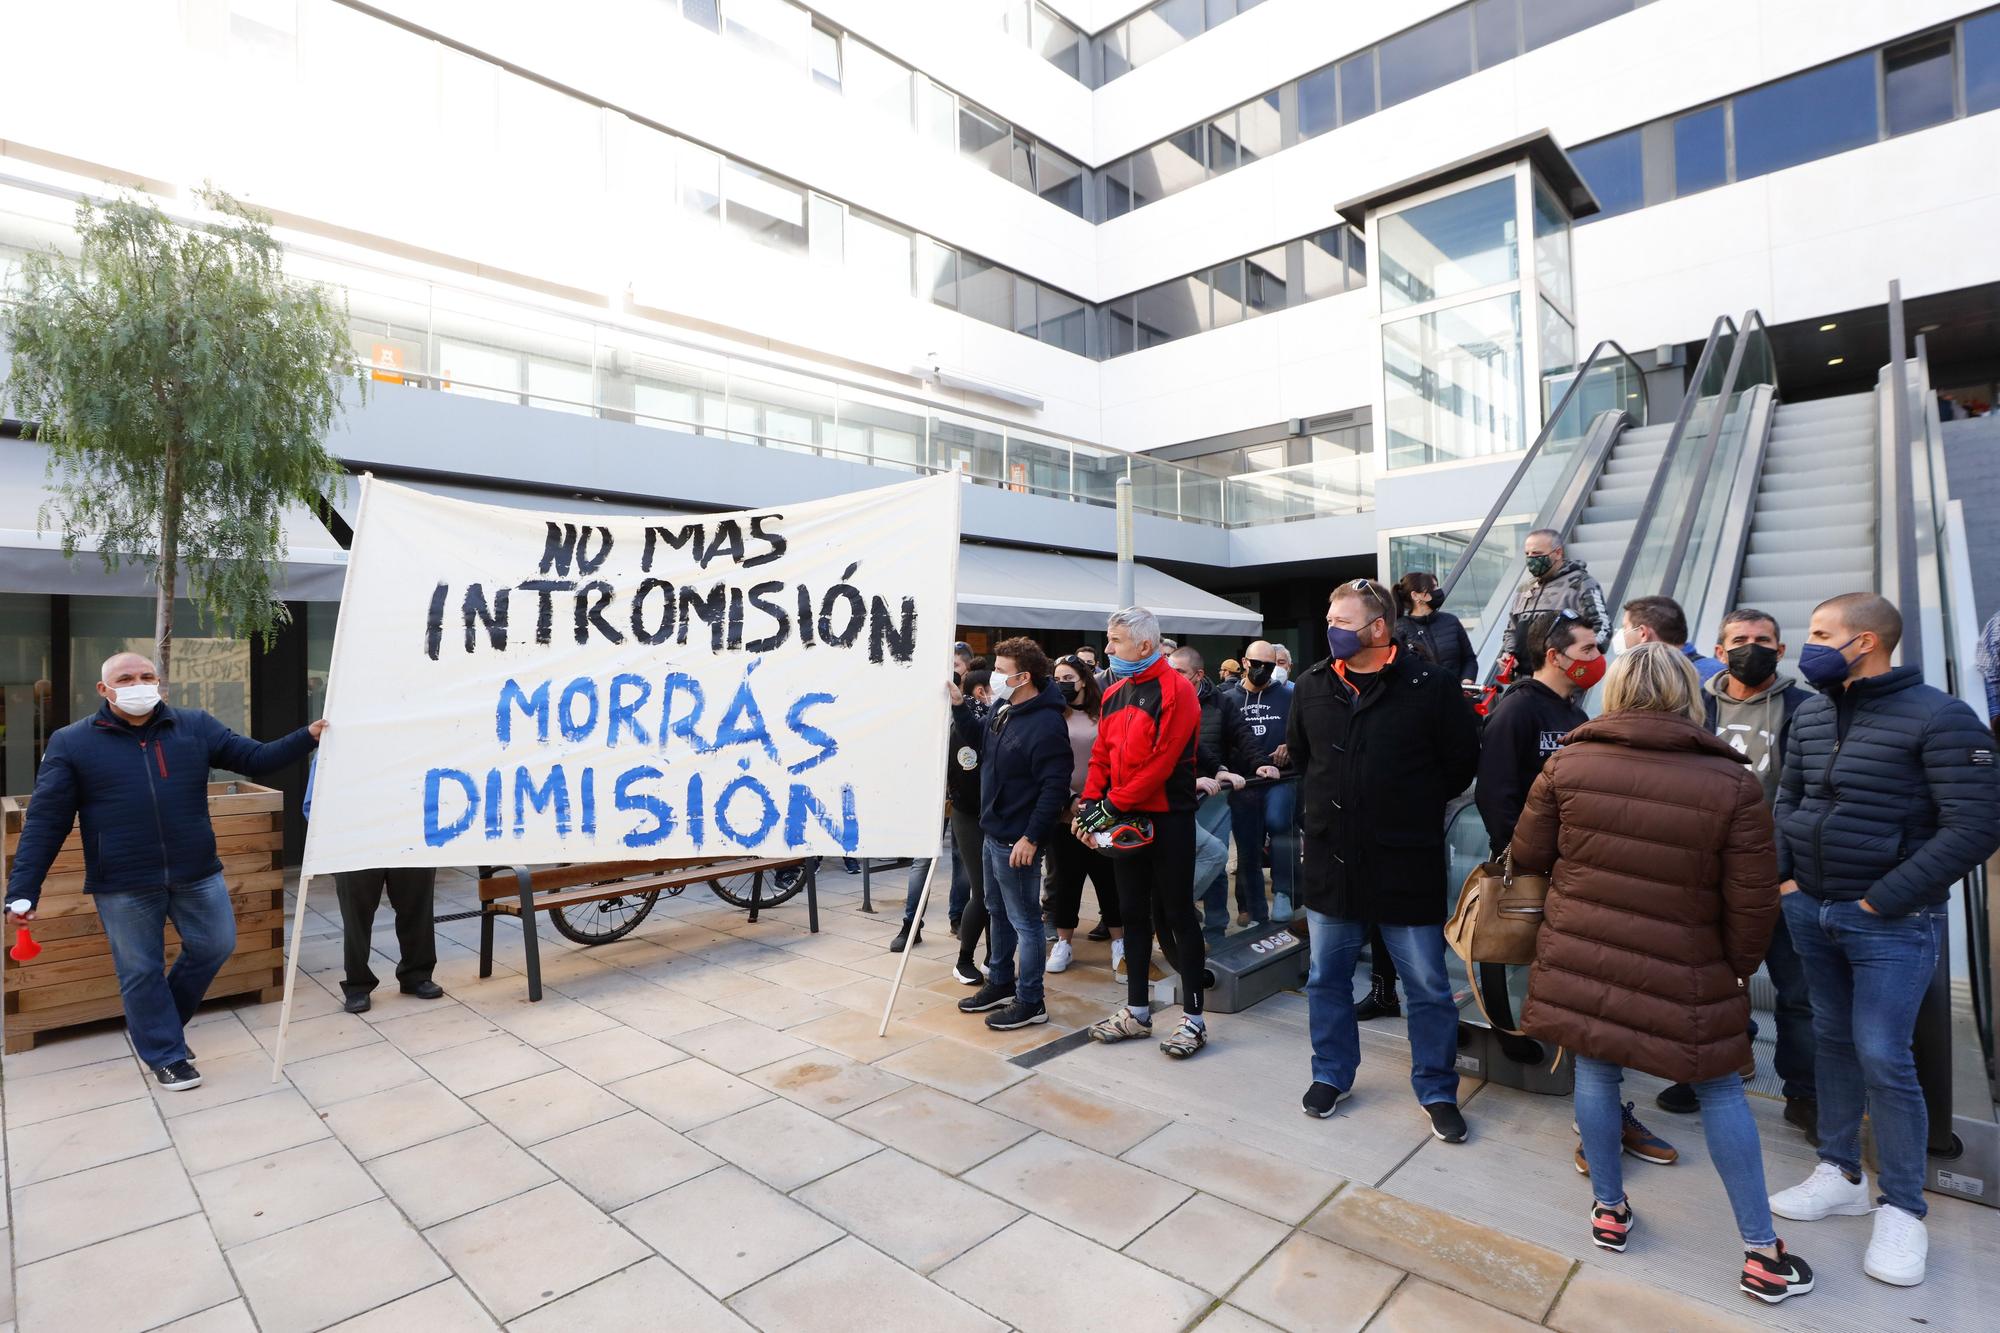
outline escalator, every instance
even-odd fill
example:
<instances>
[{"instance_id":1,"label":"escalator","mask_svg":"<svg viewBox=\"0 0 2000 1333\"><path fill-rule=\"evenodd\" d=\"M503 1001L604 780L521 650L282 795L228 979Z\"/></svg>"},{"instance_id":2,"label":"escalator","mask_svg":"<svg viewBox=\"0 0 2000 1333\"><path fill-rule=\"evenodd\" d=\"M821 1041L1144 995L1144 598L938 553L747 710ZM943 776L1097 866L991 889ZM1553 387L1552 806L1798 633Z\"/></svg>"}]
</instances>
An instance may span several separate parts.
<instances>
[{"instance_id":1,"label":"escalator","mask_svg":"<svg viewBox=\"0 0 2000 1333\"><path fill-rule=\"evenodd\" d=\"M1838 593L1874 587L1878 454L1873 393L1776 407L1748 523L1748 538L1732 603L1767 610L1788 634L1787 642L1802 643L1813 606Z\"/></svg>"},{"instance_id":2,"label":"escalator","mask_svg":"<svg viewBox=\"0 0 2000 1333\"><path fill-rule=\"evenodd\" d=\"M1629 545L1652 484L1665 455L1674 422L1627 429L1612 444L1599 477L1563 543L1566 555L1595 569L1615 569Z\"/></svg>"}]
</instances>

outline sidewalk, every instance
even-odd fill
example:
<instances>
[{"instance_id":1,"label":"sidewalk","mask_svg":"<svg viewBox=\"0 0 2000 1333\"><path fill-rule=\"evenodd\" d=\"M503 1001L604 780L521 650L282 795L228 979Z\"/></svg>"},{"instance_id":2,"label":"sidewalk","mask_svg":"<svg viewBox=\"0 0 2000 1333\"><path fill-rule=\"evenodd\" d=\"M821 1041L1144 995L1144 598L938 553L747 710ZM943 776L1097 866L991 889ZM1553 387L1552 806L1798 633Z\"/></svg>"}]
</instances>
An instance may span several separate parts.
<instances>
[{"instance_id":1,"label":"sidewalk","mask_svg":"<svg viewBox=\"0 0 2000 1333\"><path fill-rule=\"evenodd\" d=\"M1701 1301L1648 1284L1643 1231L1626 1266L1576 1262L1580 1191L1563 1148L1522 1166L1521 1124L1548 1140L1566 1113L1546 1098L1471 1097L1474 1143L1450 1149L1422 1134L1390 1042L1372 1042L1361 1095L1329 1123L1296 1112L1298 1050L1283 1006L1211 1019L1214 1046L1183 1066L1147 1046L1044 1051L1118 1002L1102 946L1079 942L1079 966L1051 980L1051 1026L1002 1035L957 1012L943 915L910 962L910 991L886 1040L873 1035L897 956L885 952L898 918L858 913L859 883L834 870L822 891L822 934L806 935L800 899L756 924L699 889L664 901L631 938L584 951L543 930L546 1000L526 1003L517 927L499 926L501 971L477 982L474 921L441 926L440 1002L379 990L365 1018L338 1012L339 931L330 892L314 894L285 1080L269 1082L277 1005L206 1011L190 1034L206 1083L191 1093L157 1093L114 1024L4 1060L11 1298L0 1302L0 1333L137 1330L508 1329L1024 1330L1525 1329L1832 1327L1860 1273L1829 1274L1816 1295L1771 1312L1730 1291L1731 1244L1699 1267ZM1940 1329L1999 1296L1991 1276L1967 1277L1992 1218L1934 1236L1935 1277L1901 1308ZM471 906L468 880L441 880L440 912ZM1571 1224L1554 1243L1538 1230L1548 1207ZM1689 1185L1706 1170L1693 1160L1671 1174Z\"/></svg>"}]
</instances>

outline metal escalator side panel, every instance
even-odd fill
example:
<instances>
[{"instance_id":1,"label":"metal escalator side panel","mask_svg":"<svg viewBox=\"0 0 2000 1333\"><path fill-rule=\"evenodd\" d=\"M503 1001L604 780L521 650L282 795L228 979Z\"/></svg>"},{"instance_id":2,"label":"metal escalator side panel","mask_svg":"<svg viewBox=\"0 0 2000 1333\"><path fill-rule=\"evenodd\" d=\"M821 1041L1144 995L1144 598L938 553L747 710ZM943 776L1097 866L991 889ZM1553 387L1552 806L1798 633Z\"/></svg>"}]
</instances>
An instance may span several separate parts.
<instances>
[{"instance_id":1,"label":"metal escalator side panel","mask_svg":"<svg viewBox=\"0 0 2000 1333\"><path fill-rule=\"evenodd\" d=\"M1760 386L1746 404L1747 437L1724 494L1721 517L1714 534L1714 551L1709 574L1693 604L1684 607L1693 641L1700 647L1706 642L1700 637L1710 625L1719 633L1722 616L1738 604L1738 590L1750 546L1757 499L1778 408L1775 386Z\"/></svg>"}]
</instances>

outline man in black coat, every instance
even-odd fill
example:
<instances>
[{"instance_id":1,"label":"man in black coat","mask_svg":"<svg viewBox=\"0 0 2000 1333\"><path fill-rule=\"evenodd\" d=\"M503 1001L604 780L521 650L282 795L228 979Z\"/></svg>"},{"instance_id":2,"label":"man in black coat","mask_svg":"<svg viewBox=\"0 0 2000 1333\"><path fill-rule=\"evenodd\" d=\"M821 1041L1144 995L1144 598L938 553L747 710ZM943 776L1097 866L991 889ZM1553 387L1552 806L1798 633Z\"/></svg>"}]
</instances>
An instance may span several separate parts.
<instances>
[{"instance_id":1,"label":"man in black coat","mask_svg":"<svg viewBox=\"0 0 2000 1333\"><path fill-rule=\"evenodd\" d=\"M1468 1131L1457 1105L1457 1010L1444 958L1446 856L1444 808L1473 778L1479 752L1474 717L1457 681L1394 647L1391 632L1396 607L1388 589L1369 579L1336 587L1327 611L1329 658L1314 665L1298 681L1286 737L1291 766L1303 774L1299 799L1304 842L1303 898L1312 946L1308 994L1313 1080L1302 1101L1306 1113L1325 1118L1352 1089L1361 1054L1352 991L1354 966L1371 924L1379 927L1407 990L1413 1088L1440 1141L1462 1143Z\"/></svg>"}]
</instances>

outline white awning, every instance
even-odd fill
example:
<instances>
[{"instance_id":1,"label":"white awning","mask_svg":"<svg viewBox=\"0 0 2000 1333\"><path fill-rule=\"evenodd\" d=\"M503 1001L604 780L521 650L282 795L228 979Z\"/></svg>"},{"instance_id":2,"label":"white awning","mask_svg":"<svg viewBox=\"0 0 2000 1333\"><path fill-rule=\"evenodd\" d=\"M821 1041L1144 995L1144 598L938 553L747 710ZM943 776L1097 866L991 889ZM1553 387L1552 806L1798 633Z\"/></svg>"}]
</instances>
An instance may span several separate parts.
<instances>
[{"instance_id":1,"label":"white awning","mask_svg":"<svg viewBox=\"0 0 2000 1333\"><path fill-rule=\"evenodd\" d=\"M960 623L1102 631L1111 612L1119 608L1116 560L971 543L961 545L958 578L958 603ZM1262 631L1261 615L1142 563L1135 566L1136 603L1153 611L1168 635L1253 635Z\"/></svg>"},{"instance_id":2,"label":"white awning","mask_svg":"<svg viewBox=\"0 0 2000 1333\"><path fill-rule=\"evenodd\" d=\"M36 442L0 439L0 592L102 596L151 596L155 592L144 564L129 561L108 572L96 550L79 550L73 559L64 557L59 519L40 531L39 514L48 500L47 449ZM346 554L310 510L295 506L286 508L282 520L288 555L274 579L273 594L286 601L338 601L345 574Z\"/></svg>"}]
</instances>

